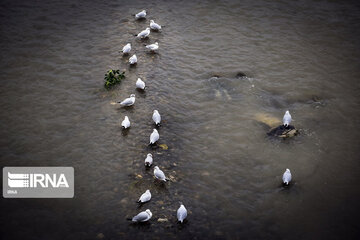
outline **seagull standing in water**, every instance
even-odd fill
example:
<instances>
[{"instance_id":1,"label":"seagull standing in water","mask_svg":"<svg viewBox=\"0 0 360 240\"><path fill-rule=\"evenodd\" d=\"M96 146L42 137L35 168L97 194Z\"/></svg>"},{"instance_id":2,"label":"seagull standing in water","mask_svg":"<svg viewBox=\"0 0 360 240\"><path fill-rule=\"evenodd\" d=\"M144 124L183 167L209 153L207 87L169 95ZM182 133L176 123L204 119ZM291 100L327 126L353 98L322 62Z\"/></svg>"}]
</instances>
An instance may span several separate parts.
<instances>
[{"instance_id":1,"label":"seagull standing in water","mask_svg":"<svg viewBox=\"0 0 360 240\"><path fill-rule=\"evenodd\" d=\"M151 153L148 153L146 158L145 161L145 166L150 167L151 166L153 162L153 158Z\"/></svg>"},{"instance_id":2,"label":"seagull standing in water","mask_svg":"<svg viewBox=\"0 0 360 240\"><path fill-rule=\"evenodd\" d=\"M187 210L183 204L181 203L180 202L180 206L178 210L177 211L177 216L178 222L179 220L182 224L183 222L187 216Z\"/></svg>"},{"instance_id":3,"label":"seagull standing in water","mask_svg":"<svg viewBox=\"0 0 360 240\"><path fill-rule=\"evenodd\" d=\"M134 55L132 55L129 59L129 63L132 65L137 63L137 57L135 53Z\"/></svg>"},{"instance_id":4,"label":"seagull standing in water","mask_svg":"<svg viewBox=\"0 0 360 240\"><path fill-rule=\"evenodd\" d=\"M153 21L155 20L150 20L150 28L153 30L157 30L155 31L161 30L161 25L158 24Z\"/></svg>"},{"instance_id":5,"label":"seagull standing in water","mask_svg":"<svg viewBox=\"0 0 360 240\"><path fill-rule=\"evenodd\" d=\"M132 221L135 222L145 222L151 219L152 215L151 211L148 209L145 211L141 212L132 218Z\"/></svg>"},{"instance_id":6,"label":"seagull standing in water","mask_svg":"<svg viewBox=\"0 0 360 240\"><path fill-rule=\"evenodd\" d=\"M139 38L145 38L149 36L150 32L150 28L146 28L146 29L140 32L137 36Z\"/></svg>"},{"instance_id":7,"label":"seagull standing in water","mask_svg":"<svg viewBox=\"0 0 360 240\"><path fill-rule=\"evenodd\" d=\"M152 118L156 125L159 126L161 121L161 116L158 111L159 110L154 110L153 113Z\"/></svg>"},{"instance_id":8,"label":"seagull standing in water","mask_svg":"<svg viewBox=\"0 0 360 240\"><path fill-rule=\"evenodd\" d=\"M117 102L124 106L130 106L134 104L135 102L135 94L131 94L129 98L127 98L121 102Z\"/></svg>"},{"instance_id":9,"label":"seagull standing in water","mask_svg":"<svg viewBox=\"0 0 360 240\"><path fill-rule=\"evenodd\" d=\"M292 118L289 112L290 111L286 111L286 112L283 117L283 125L286 127L288 127L290 124L292 120Z\"/></svg>"},{"instance_id":10,"label":"seagull standing in water","mask_svg":"<svg viewBox=\"0 0 360 240\"><path fill-rule=\"evenodd\" d=\"M130 122L128 116L125 116L124 120L122 122L122 124L121 124L124 129L131 127L130 126Z\"/></svg>"},{"instance_id":11,"label":"seagull standing in water","mask_svg":"<svg viewBox=\"0 0 360 240\"><path fill-rule=\"evenodd\" d=\"M139 77L136 82L136 88L144 90L146 86L145 87L145 82L143 82Z\"/></svg>"},{"instance_id":12,"label":"seagull standing in water","mask_svg":"<svg viewBox=\"0 0 360 240\"><path fill-rule=\"evenodd\" d=\"M286 169L286 170L283 175L282 179L284 184L287 185L289 185L290 181L291 181L292 177L291 173L289 169Z\"/></svg>"},{"instance_id":13,"label":"seagull standing in water","mask_svg":"<svg viewBox=\"0 0 360 240\"><path fill-rule=\"evenodd\" d=\"M138 201L140 203L144 203L150 201L151 197L151 195L150 190L146 190L145 193L143 193L140 197Z\"/></svg>"},{"instance_id":14,"label":"seagull standing in water","mask_svg":"<svg viewBox=\"0 0 360 240\"><path fill-rule=\"evenodd\" d=\"M159 139L159 134L157 130L155 129L153 129L153 131L151 135L150 136L150 144L155 144Z\"/></svg>"},{"instance_id":15,"label":"seagull standing in water","mask_svg":"<svg viewBox=\"0 0 360 240\"><path fill-rule=\"evenodd\" d=\"M159 46L158 42L153 43L155 44L146 45L146 49L147 48L152 51L154 52L154 51L158 50Z\"/></svg>"},{"instance_id":16,"label":"seagull standing in water","mask_svg":"<svg viewBox=\"0 0 360 240\"><path fill-rule=\"evenodd\" d=\"M122 50L123 54L128 54L131 50L131 44L129 43L125 45Z\"/></svg>"},{"instance_id":17,"label":"seagull standing in water","mask_svg":"<svg viewBox=\"0 0 360 240\"><path fill-rule=\"evenodd\" d=\"M135 18L136 20L146 18L146 10L142 10L142 11L136 14L135 13Z\"/></svg>"},{"instance_id":18,"label":"seagull standing in water","mask_svg":"<svg viewBox=\"0 0 360 240\"><path fill-rule=\"evenodd\" d=\"M154 176L158 179L165 182L168 180L165 175L163 171L159 169L161 168L157 167L159 166L155 166L154 171Z\"/></svg>"}]
</instances>

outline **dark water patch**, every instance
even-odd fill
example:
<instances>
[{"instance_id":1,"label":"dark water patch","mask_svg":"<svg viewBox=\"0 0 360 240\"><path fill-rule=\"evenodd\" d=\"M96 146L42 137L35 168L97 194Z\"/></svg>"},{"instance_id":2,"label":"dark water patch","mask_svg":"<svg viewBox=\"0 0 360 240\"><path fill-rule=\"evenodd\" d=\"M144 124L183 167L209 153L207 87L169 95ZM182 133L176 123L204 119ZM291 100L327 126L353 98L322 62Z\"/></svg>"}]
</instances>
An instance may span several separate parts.
<instances>
[{"instance_id":1,"label":"dark water patch","mask_svg":"<svg viewBox=\"0 0 360 240\"><path fill-rule=\"evenodd\" d=\"M326 1L290 3L259 1L196 2L192 1L170 2L165 1L108 3L101 1L70 3L62 1L39 2L5 1L0 4L1 31L0 48L4 57L0 60L2 122L0 148L3 165L66 165L75 167L75 199L28 199L16 200L2 199L7 220L2 222L1 235L8 239L20 238L35 239L120 239L141 239L157 236L161 239L241 239L270 239L291 236L301 239L357 237L358 231L354 224L359 207L359 192L350 185L359 181L358 146L359 102L358 97L359 59L358 3ZM255 114L269 114L280 121L286 109L291 111L294 127L300 130L300 135L286 140L267 138L268 128L254 120ZM126 78L110 92L103 89L103 75L109 68L126 70ZM148 147L150 133L154 127L151 117L153 109L158 109L163 119L159 143L154 149ZM153 167L145 169L144 160L148 152L154 154L154 165L158 165L172 181L161 185L153 178ZM150 18L166 26L161 32L151 32L149 39L142 41L132 36L147 28ZM148 225L131 225L126 219L148 208L155 214ZM189 212L187 222L181 226L175 219L179 201L183 201ZM281 177L285 167L293 171L294 185L281 191ZM128 98L131 93L136 93L136 104L127 110L111 103ZM136 201L147 188L153 192L153 200L139 208ZM134 89L137 77L143 78L149 88L143 94ZM125 137L119 124L127 114L132 125ZM148 10L148 19L138 23L132 15L144 8ZM144 45L159 41L160 48L157 54L150 54ZM122 57L119 52L128 41L133 45L131 55ZM128 59L135 52L138 58L138 65L130 69ZM166 144L168 149L163 149L159 144Z\"/></svg>"}]
</instances>

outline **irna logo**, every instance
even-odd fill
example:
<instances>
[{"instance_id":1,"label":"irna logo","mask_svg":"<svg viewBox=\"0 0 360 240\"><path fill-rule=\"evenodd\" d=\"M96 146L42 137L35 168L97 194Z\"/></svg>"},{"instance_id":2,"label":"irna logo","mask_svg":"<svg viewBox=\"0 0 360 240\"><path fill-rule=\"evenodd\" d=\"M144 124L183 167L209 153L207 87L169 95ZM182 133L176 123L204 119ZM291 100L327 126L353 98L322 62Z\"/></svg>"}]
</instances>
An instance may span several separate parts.
<instances>
[{"instance_id":1,"label":"irna logo","mask_svg":"<svg viewBox=\"0 0 360 240\"><path fill-rule=\"evenodd\" d=\"M8 198L72 198L74 195L74 169L71 167L3 167L3 197Z\"/></svg>"},{"instance_id":2,"label":"irna logo","mask_svg":"<svg viewBox=\"0 0 360 240\"><path fill-rule=\"evenodd\" d=\"M52 176L49 174L13 174L9 172L8 173L8 186L12 188L26 188L28 187L33 188L40 187L45 188L52 187L57 188L61 187L65 187L69 188L69 185L64 174L60 174L59 176L56 174L52 174Z\"/></svg>"}]
</instances>

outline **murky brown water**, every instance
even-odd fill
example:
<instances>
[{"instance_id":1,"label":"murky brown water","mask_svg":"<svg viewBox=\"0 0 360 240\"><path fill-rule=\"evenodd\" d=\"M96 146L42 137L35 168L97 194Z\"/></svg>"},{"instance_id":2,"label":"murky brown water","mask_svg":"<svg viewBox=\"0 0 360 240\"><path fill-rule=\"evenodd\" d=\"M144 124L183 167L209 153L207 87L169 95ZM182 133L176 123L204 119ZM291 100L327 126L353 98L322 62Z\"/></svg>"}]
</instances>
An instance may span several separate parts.
<instances>
[{"instance_id":1,"label":"murky brown water","mask_svg":"<svg viewBox=\"0 0 360 240\"><path fill-rule=\"evenodd\" d=\"M358 185L360 166L359 162L360 64L360 7L359 3L327 1L272 2L268 1L212 1L208 2L188 1L169 2L165 1L94 2L78 1L3 1L0 6L1 32L0 88L1 124L0 154L2 166L73 166L75 170L75 199L2 199L1 232L4 239L94 239L103 235L108 239L202 239L206 238L231 239L350 239L360 235L358 221L360 193ZM291 112L294 125L302 132L296 138L284 141L266 137L267 127L255 120L255 114L264 113L280 118L288 108ZM153 153L155 163L176 180L165 185L155 183L151 172L144 169L143 162L148 152ZM158 108L164 120L160 130L160 144L168 144L169 150L146 146L152 129L151 113ZM118 68L126 71L126 79L112 91L103 90L103 76L108 68ZM165 26L162 33L152 33L147 41L135 40L133 35L146 28L150 18ZM130 40L139 58L136 68L128 68L127 58L122 58L118 51ZM132 225L125 219L147 208L153 212L153 219L146 225ZM128 97L132 92L137 95L136 105L130 109L124 109L109 103ZM188 221L182 226L176 223L176 210L181 200L189 210ZM293 184L288 190L281 187L281 175L289 167L293 175ZM135 201L147 188L154 194L151 202L139 208ZM122 133L119 122L127 114L133 125L127 134ZM149 87L145 94L134 90L137 77L143 78ZM132 14L146 8L149 16L146 21L134 22ZM142 45L159 41L159 54L149 54ZM249 78L235 78L239 71L247 74ZM159 223L157 219L166 217L169 222Z\"/></svg>"}]
</instances>

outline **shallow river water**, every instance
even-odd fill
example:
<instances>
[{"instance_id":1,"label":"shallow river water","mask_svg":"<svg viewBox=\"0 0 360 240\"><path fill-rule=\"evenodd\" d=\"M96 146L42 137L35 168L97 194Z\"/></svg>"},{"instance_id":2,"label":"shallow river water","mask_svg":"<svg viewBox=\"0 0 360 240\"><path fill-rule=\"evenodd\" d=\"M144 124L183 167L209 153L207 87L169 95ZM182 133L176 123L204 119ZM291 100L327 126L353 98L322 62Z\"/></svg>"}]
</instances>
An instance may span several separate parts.
<instances>
[{"instance_id":1,"label":"shallow river water","mask_svg":"<svg viewBox=\"0 0 360 240\"><path fill-rule=\"evenodd\" d=\"M1 126L0 152L1 166L73 166L75 170L75 197L71 199L2 199L1 230L2 239L237 239L354 239L359 236L360 191L358 185L360 178L359 146L360 84L360 4L355 1L199 1L15 1L5 0L0 3L1 34L0 87ZM301 135L284 140L267 137L268 126L260 121L258 116L267 115L281 119L286 109L291 111L294 126L299 129ZM166 144L168 149L147 146L153 127L151 117L153 109L158 109L163 119L159 144ZM118 86L108 92L103 87L103 75L110 68L124 70L127 76ZM143 164L148 152L154 154L154 162L173 180L165 185L154 181L153 168L146 170ZM139 41L133 36L147 27L151 18L165 26L160 33L151 33L148 40ZM138 57L138 65L131 68L119 52L130 41ZM126 219L148 208L154 213L148 224L134 225ZM176 212L181 200L190 212L184 225L176 224ZM132 93L137 94L134 107L125 109L111 103L127 98ZM154 198L140 208L135 201L146 189L150 189ZM287 167L292 171L293 181L289 188L281 186L281 177ZM136 77L141 77L149 87L144 93L135 90ZM160 49L157 54L150 54L143 45L159 41ZM119 124L126 114L133 125L128 132L122 131ZM147 8L147 21L135 21L132 14ZM245 73L247 77L236 77L239 72ZM158 218L167 218L166 222L158 222Z\"/></svg>"}]
</instances>

